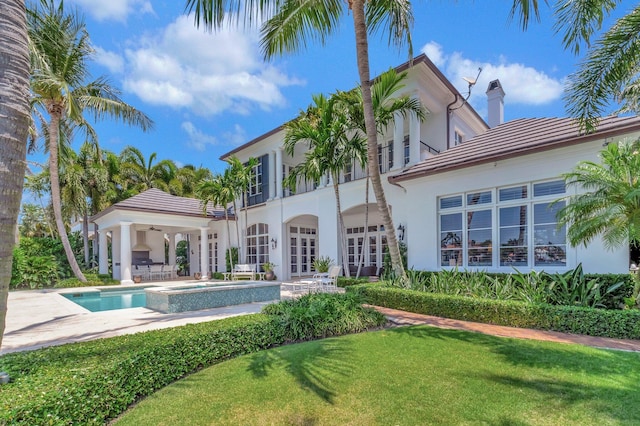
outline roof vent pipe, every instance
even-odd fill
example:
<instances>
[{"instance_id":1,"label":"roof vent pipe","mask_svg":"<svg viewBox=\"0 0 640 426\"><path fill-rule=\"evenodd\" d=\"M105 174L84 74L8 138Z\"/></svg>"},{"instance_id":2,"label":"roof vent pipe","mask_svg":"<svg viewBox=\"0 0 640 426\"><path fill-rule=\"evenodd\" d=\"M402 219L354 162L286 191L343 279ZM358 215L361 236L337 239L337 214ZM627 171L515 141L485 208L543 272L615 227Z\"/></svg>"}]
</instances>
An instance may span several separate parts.
<instances>
[{"instance_id":1,"label":"roof vent pipe","mask_svg":"<svg viewBox=\"0 0 640 426\"><path fill-rule=\"evenodd\" d=\"M505 93L501 85L500 81L497 79L490 82L487 91L486 91L488 103L488 123L490 128L496 127L504 122L504 99Z\"/></svg>"}]
</instances>

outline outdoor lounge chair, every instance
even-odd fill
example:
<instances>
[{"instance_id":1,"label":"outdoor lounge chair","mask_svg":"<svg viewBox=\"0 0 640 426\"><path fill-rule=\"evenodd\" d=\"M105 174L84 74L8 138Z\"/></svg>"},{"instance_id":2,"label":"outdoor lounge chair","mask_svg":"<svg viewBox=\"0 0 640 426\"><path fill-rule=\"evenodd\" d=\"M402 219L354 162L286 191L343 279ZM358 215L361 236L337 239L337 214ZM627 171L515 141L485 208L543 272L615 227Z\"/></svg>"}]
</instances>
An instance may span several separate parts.
<instances>
[{"instance_id":1,"label":"outdoor lounge chair","mask_svg":"<svg viewBox=\"0 0 640 426\"><path fill-rule=\"evenodd\" d=\"M337 291L337 279L340 275L342 270L342 266L330 266L328 273L316 274L312 279L316 284L316 291L325 292L333 292Z\"/></svg>"},{"instance_id":2,"label":"outdoor lounge chair","mask_svg":"<svg viewBox=\"0 0 640 426\"><path fill-rule=\"evenodd\" d=\"M251 280L255 280L256 272L254 265L246 264L236 264L233 269L231 275L232 280L244 279L247 278Z\"/></svg>"}]
</instances>

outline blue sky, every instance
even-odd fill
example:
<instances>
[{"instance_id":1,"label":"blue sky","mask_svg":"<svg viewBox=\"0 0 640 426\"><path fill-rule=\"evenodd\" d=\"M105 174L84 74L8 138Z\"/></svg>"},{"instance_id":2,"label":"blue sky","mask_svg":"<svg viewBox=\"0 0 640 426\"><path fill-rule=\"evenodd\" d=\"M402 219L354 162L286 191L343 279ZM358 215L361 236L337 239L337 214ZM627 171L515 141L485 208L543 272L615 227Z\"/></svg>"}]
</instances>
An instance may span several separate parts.
<instances>
[{"instance_id":1,"label":"blue sky","mask_svg":"<svg viewBox=\"0 0 640 426\"><path fill-rule=\"evenodd\" d=\"M155 130L146 133L109 120L96 125L102 147L118 153L127 145L134 145L148 157L155 151L160 159L170 158L180 165L191 164L204 166L218 172L225 168L219 156L294 117L310 103L311 95L349 89L358 83L351 16L345 18L339 32L326 46L310 45L301 53L285 56L266 63L261 58L257 33L230 28L211 34L195 28L192 17L184 16L184 0L159 1L139 0L66 0L65 7L77 7L83 14L96 54L92 69L93 77L108 75L112 84L121 89L124 100L142 110L155 121ZM486 99L484 93L490 80L499 78L505 91L505 118L564 116L563 86L566 76L573 72L580 58L562 49L560 35L554 34L551 11L543 5L542 22L531 24L527 32L521 31L517 22L508 22L509 2L459 0L414 2L415 25L412 34L415 55L425 52L462 93L466 93L466 83L461 77L475 77L479 66L484 69L469 101L486 119ZM370 43L371 71L373 76L408 60L408 51L386 46L386 36L372 36Z\"/></svg>"}]
</instances>

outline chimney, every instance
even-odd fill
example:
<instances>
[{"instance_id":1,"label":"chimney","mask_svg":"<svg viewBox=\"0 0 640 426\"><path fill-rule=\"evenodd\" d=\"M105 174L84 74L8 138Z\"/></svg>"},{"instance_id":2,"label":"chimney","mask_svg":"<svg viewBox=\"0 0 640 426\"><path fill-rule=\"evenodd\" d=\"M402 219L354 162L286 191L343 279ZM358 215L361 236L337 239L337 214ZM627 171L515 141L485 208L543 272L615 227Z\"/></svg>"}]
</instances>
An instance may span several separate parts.
<instances>
[{"instance_id":1,"label":"chimney","mask_svg":"<svg viewBox=\"0 0 640 426\"><path fill-rule=\"evenodd\" d=\"M505 93L501 85L500 81L497 79L490 82L487 91L486 91L488 103L488 123L490 128L496 127L504 122L504 99Z\"/></svg>"}]
</instances>

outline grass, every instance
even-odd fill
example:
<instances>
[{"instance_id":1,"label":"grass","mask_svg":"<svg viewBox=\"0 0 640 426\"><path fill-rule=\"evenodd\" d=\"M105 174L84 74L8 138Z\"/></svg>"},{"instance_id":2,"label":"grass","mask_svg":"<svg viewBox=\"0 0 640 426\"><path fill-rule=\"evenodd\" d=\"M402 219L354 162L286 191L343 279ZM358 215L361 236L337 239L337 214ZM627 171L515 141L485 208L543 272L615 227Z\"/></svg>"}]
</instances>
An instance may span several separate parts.
<instances>
[{"instance_id":1,"label":"grass","mask_svg":"<svg viewBox=\"0 0 640 426\"><path fill-rule=\"evenodd\" d=\"M140 403L118 420L117 425L134 425L289 424L296 425L335 424L360 425L471 424L514 425L574 425L640 424L640 354L596 349L575 345L507 339L459 331L419 326L399 328L285 346L242 357L211 367L168 386Z\"/></svg>"}]
</instances>

